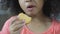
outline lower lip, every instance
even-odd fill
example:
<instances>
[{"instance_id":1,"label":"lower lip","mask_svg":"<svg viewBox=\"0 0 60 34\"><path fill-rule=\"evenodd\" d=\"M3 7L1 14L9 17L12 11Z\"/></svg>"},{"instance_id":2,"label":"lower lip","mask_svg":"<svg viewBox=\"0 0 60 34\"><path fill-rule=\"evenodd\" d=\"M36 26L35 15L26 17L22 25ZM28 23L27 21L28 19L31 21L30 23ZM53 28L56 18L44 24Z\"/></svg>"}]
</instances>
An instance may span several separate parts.
<instances>
[{"instance_id":1,"label":"lower lip","mask_svg":"<svg viewBox=\"0 0 60 34\"><path fill-rule=\"evenodd\" d=\"M32 11L34 9L32 8L27 8L28 11Z\"/></svg>"}]
</instances>

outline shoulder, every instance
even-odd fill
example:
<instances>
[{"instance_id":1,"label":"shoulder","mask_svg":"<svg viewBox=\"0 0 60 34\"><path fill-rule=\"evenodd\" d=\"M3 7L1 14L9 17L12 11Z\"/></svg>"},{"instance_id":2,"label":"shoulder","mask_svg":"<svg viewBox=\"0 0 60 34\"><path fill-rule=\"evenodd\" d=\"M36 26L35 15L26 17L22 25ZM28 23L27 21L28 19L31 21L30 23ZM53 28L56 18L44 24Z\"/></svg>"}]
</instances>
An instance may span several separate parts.
<instances>
[{"instance_id":1,"label":"shoulder","mask_svg":"<svg viewBox=\"0 0 60 34\"><path fill-rule=\"evenodd\" d=\"M55 23L54 26L54 30L56 34L60 34L60 21L59 23L56 19L54 22Z\"/></svg>"}]
</instances>

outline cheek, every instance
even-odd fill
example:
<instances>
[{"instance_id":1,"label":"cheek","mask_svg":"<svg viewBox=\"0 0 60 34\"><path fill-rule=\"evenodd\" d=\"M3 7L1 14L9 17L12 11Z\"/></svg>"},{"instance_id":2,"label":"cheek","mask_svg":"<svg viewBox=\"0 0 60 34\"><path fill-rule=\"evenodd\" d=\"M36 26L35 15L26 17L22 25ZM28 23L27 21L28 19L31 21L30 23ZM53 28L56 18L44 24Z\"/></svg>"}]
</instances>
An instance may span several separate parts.
<instances>
[{"instance_id":1,"label":"cheek","mask_svg":"<svg viewBox=\"0 0 60 34\"><path fill-rule=\"evenodd\" d=\"M43 7L44 1L42 0L36 0L36 4L37 8L36 8L34 13L39 13L40 12L41 13Z\"/></svg>"},{"instance_id":2,"label":"cheek","mask_svg":"<svg viewBox=\"0 0 60 34\"><path fill-rule=\"evenodd\" d=\"M37 5L38 9L42 9L44 2L43 0L37 0L39 1L36 0Z\"/></svg>"},{"instance_id":3,"label":"cheek","mask_svg":"<svg viewBox=\"0 0 60 34\"><path fill-rule=\"evenodd\" d=\"M18 0L18 1L21 5L24 1L25 0Z\"/></svg>"},{"instance_id":4,"label":"cheek","mask_svg":"<svg viewBox=\"0 0 60 34\"><path fill-rule=\"evenodd\" d=\"M24 11L25 7L24 0L20 0L18 1L20 6Z\"/></svg>"}]
</instances>

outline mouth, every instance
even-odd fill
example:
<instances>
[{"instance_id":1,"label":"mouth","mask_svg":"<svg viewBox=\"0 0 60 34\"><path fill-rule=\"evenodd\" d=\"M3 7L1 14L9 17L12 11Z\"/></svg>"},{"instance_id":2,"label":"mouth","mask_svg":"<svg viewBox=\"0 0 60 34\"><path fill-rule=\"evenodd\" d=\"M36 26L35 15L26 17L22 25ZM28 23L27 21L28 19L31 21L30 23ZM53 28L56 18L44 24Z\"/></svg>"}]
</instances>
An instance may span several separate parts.
<instances>
[{"instance_id":1,"label":"mouth","mask_svg":"<svg viewBox=\"0 0 60 34\"><path fill-rule=\"evenodd\" d=\"M28 7L27 5L27 10L32 11L34 7L37 7L33 5L29 5Z\"/></svg>"}]
</instances>

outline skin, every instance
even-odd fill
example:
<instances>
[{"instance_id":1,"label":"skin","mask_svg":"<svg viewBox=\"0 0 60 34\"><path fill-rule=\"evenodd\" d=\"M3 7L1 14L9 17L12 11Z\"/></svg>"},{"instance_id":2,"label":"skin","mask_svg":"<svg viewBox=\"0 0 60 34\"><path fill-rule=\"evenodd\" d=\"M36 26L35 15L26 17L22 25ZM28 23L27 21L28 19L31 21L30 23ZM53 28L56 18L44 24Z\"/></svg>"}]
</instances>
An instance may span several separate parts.
<instances>
[{"instance_id":1,"label":"skin","mask_svg":"<svg viewBox=\"0 0 60 34\"><path fill-rule=\"evenodd\" d=\"M27 14L27 15L32 17L32 21L27 25L28 28L36 34L39 32L44 32L45 31L50 27L51 23L51 19L50 19L43 14L43 10L42 9L44 4L44 0L18 0L19 3L21 8L24 10L25 14ZM25 22L23 20L19 20L17 16L16 15L14 21L13 19L11 24L10 27L10 33L13 34L19 34L21 29L21 25L22 27ZM36 6L32 9L34 10L29 11L27 8L28 5L33 5ZM14 25L15 25L15 26L14 27ZM17 28L17 29L16 30L16 28Z\"/></svg>"}]
</instances>

